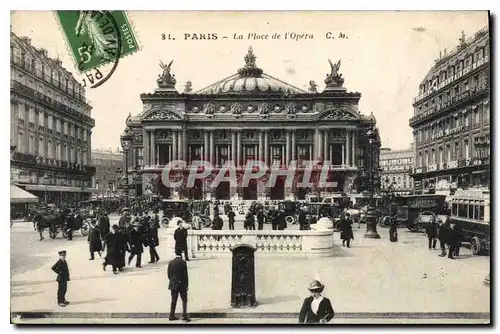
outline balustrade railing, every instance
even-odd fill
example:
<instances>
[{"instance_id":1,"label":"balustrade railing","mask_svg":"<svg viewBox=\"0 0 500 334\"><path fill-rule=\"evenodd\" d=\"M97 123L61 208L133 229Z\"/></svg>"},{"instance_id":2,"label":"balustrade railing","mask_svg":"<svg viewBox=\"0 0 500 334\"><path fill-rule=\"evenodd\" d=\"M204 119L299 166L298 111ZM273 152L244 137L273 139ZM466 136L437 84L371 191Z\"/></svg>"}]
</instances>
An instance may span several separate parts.
<instances>
[{"instance_id":1,"label":"balustrade railing","mask_svg":"<svg viewBox=\"0 0 500 334\"><path fill-rule=\"evenodd\" d=\"M282 231L272 230L188 230L188 250L193 257L211 257L226 256L231 254L231 249L237 245L246 244L250 245L256 248L257 254L266 255L303 256L333 256L333 230L312 230L308 231L294 230L284 230ZM169 245L168 257L173 257L175 242L173 238L175 228L169 228L166 233L165 237L167 238L166 244Z\"/></svg>"}]
</instances>

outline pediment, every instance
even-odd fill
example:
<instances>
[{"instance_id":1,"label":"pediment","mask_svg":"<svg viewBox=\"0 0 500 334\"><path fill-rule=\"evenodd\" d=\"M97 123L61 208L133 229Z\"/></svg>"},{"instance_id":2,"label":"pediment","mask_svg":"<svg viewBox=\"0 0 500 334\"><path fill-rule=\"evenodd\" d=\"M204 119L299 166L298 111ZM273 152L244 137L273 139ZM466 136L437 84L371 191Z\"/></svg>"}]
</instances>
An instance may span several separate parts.
<instances>
[{"instance_id":1,"label":"pediment","mask_svg":"<svg viewBox=\"0 0 500 334\"><path fill-rule=\"evenodd\" d=\"M180 114L169 108L154 108L146 112L143 118L145 120L182 120L184 119L183 115Z\"/></svg>"},{"instance_id":2,"label":"pediment","mask_svg":"<svg viewBox=\"0 0 500 334\"><path fill-rule=\"evenodd\" d=\"M330 120L358 120L360 116L356 113L352 111L345 109L328 109L324 111L323 111L319 114L317 118L319 119Z\"/></svg>"}]
</instances>

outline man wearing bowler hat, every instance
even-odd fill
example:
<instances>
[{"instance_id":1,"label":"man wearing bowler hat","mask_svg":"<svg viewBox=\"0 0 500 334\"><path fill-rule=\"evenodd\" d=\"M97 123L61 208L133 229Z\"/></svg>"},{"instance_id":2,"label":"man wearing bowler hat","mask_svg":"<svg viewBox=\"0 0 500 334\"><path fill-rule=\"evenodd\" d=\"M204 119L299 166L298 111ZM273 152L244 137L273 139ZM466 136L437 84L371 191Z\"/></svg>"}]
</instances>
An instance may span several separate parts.
<instances>
[{"instance_id":1,"label":"man wearing bowler hat","mask_svg":"<svg viewBox=\"0 0 500 334\"><path fill-rule=\"evenodd\" d=\"M70 279L69 269L66 260L66 251L64 250L58 252L60 258L51 268L57 275L56 281L58 282L57 299L58 305L62 307L66 307L70 302L66 301L65 295L67 291L67 283Z\"/></svg>"}]
</instances>

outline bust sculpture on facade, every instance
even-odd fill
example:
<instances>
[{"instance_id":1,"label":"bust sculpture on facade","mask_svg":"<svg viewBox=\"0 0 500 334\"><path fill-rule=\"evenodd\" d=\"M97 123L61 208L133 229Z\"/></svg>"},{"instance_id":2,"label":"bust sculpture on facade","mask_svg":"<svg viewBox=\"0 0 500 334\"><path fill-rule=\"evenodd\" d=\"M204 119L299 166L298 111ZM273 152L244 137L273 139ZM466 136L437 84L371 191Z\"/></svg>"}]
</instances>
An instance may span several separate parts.
<instances>
[{"instance_id":1,"label":"bust sculpture on facade","mask_svg":"<svg viewBox=\"0 0 500 334\"><path fill-rule=\"evenodd\" d=\"M188 93L192 92L192 83L191 81L187 81L185 84L184 89L184 93Z\"/></svg>"},{"instance_id":2,"label":"bust sculpture on facade","mask_svg":"<svg viewBox=\"0 0 500 334\"><path fill-rule=\"evenodd\" d=\"M176 82L175 75L171 73L171 66L173 62L173 60L167 65L165 65L161 60L159 64L163 71L162 73L157 80L158 86L160 88L172 88L175 86Z\"/></svg>"},{"instance_id":3,"label":"bust sculpture on facade","mask_svg":"<svg viewBox=\"0 0 500 334\"><path fill-rule=\"evenodd\" d=\"M309 86L308 91L312 93L316 93L318 92L317 88L318 86L315 82L314 80L310 80L309 82Z\"/></svg>"},{"instance_id":4,"label":"bust sculpture on facade","mask_svg":"<svg viewBox=\"0 0 500 334\"><path fill-rule=\"evenodd\" d=\"M331 69L331 73L326 75L325 84L326 82L326 87L342 87L342 86L344 82L344 78L342 78L342 74L339 73L340 66L341 64L341 60L340 60L336 63L334 65L330 59L328 59Z\"/></svg>"}]
</instances>

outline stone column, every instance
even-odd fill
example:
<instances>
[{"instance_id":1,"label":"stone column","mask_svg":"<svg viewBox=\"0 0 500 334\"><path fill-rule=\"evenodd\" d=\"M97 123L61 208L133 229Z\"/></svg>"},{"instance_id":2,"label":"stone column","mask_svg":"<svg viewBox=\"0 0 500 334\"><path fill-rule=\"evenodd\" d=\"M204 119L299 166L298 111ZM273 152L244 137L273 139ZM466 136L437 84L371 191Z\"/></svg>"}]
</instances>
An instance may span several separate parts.
<instances>
[{"instance_id":1,"label":"stone column","mask_svg":"<svg viewBox=\"0 0 500 334\"><path fill-rule=\"evenodd\" d=\"M155 135L155 131L153 130L150 135L151 142L150 155L150 164L154 166L155 164L156 166L156 150Z\"/></svg>"},{"instance_id":2,"label":"stone column","mask_svg":"<svg viewBox=\"0 0 500 334\"><path fill-rule=\"evenodd\" d=\"M313 152L314 159L318 159L317 158L319 155L319 129L317 128L315 129L314 144L314 154Z\"/></svg>"},{"instance_id":3,"label":"stone column","mask_svg":"<svg viewBox=\"0 0 500 334\"><path fill-rule=\"evenodd\" d=\"M178 158L178 151L177 153L178 145L178 134L177 130L172 130L172 136L173 140L172 147L173 151L172 158L173 160L177 160Z\"/></svg>"},{"instance_id":4,"label":"stone column","mask_svg":"<svg viewBox=\"0 0 500 334\"><path fill-rule=\"evenodd\" d=\"M167 146L168 148L169 162L173 161L173 145L169 145Z\"/></svg>"},{"instance_id":5,"label":"stone column","mask_svg":"<svg viewBox=\"0 0 500 334\"><path fill-rule=\"evenodd\" d=\"M241 165L241 158L242 154L241 149L241 132L239 129L237 132L237 147L236 161L236 165L239 166Z\"/></svg>"},{"instance_id":6,"label":"stone column","mask_svg":"<svg viewBox=\"0 0 500 334\"><path fill-rule=\"evenodd\" d=\"M289 160L297 160L296 151L296 145L295 130L291 130L291 159Z\"/></svg>"},{"instance_id":7,"label":"stone column","mask_svg":"<svg viewBox=\"0 0 500 334\"><path fill-rule=\"evenodd\" d=\"M352 166L355 167L356 167L356 133L355 129L352 133Z\"/></svg>"},{"instance_id":8,"label":"stone column","mask_svg":"<svg viewBox=\"0 0 500 334\"><path fill-rule=\"evenodd\" d=\"M236 163L236 132L233 130L231 133L231 159L235 165Z\"/></svg>"},{"instance_id":9,"label":"stone column","mask_svg":"<svg viewBox=\"0 0 500 334\"><path fill-rule=\"evenodd\" d=\"M345 156L345 145L346 144L342 143L342 165L344 166L346 165Z\"/></svg>"},{"instance_id":10,"label":"stone column","mask_svg":"<svg viewBox=\"0 0 500 334\"><path fill-rule=\"evenodd\" d=\"M323 155L324 160L328 160L329 159L328 150L328 132L329 131L325 130L323 136L323 145L324 157Z\"/></svg>"},{"instance_id":11,"label":"stone column","mask_svg":"<svg viewBox=\"0 0 500 334\"><path fill-rule=\"evenodd\" d=\"M322 131L318 131L318 157L319 159L324 160L323 153L323 140Z\"/></svg>"},{"instance_id":12,"label":"stone column","mask_svg":"<svg viewBox=\"0 0 500 334\"><path fill-rule=\"evenodd\" d=\"M218 166L219 164L220 146L219 148L219 146L215 146L215 165Z\"/></svg>"},{"instance_id":13,"label":"stone column","mask_svg":"<svg viewBox=\"0 0 500 334\"><path fill-rule=\"evenodd\" d=\"M148 166L149 164L149 131L147 131L144 127L143 130L143 166Z\"/></svg>"},{"instance_id":14,"label":"stone column","mask_svg":"<svg viewBox=\"0 0 500 334\"><path fill-rule=\"evenodd\" d=\"M188 148L187 132L188 131L184 128L182 132L182 144L183 142L182 150L183 152L182 159L186 161L188 160L187 148Z\"/></svg>"},{"instance_id":15,"label":"stone column","mask_svg":"<svg viewBox=\"0 0 500 334\"><path fill-rule=\"evenodd\" d=\"M349 166L351 165L350 159L351 153L350 155L351 146L350 142L351 136L350 129L346 129L346 149L345 153L346 159L346 165Z\"/></svg>"},{"instance_id":16,"label":"stone column","mask_svg":"<svg viewBox=\"0 0 500 334\"><path fill-rule=\"evenodd\" d=\"M261 130L259 133L259 148L258 159L259 161L263 161L264 160L263 147L263 133Z\"/></svg>"},{"instance_id":17,"label":"stone column","mask_svg":"<svg viewBox=\"0 0 500 334\"><path fill-rule=\"evenodd\" d=\"M265 149L264 156L264 160L266 165L268 166L269 164L269 151L268 134L268 130L264 130L264 151Z\"/></svg>"},{"instance_id":18,"label":"stone column","mask_svg":"<svg viewBox=\"0 0 500 334\"><path fill-rule=\"evenodd\" d=\"M284 165L285 163L284 159L286 159L285 149L285 145L282 145L281 148L281 158L280 165Z\"/></svg>"},{"instance_id":19,"label":"stone column","mask_svg":"<svg viewBox=\"0 0 500 334\"><path fill-rule=\"evenodd\" d=\"M313 146L311 143L309 146L309 160L312 161L313 159L312 154L313 156Z\"/></svg>"},{"instance_id":20,"label":"stone column","mask_svg":"<svg viewBox=\"0 0 500 334\"><path fill-rule=\"evenodd\" d=\"M183 143L183 139L182 130L180 130L177 132L178 140L178 149L177 153L178 155L177 159L179 160L183 160L184 152L183 148L184 144Z\"/></svg>"},{"instance_id":21,"label":"stone column","mask_svg":"<svg viewBox=\"0 0 500 334\"><path fill-rule=\"evenodd\" d=\"M290 132L288 131L286 131L286 138L285 155L285 161L284 165L288 165L290 160L290 145L291 147L290 138Z\"/></svg>"},{"instance_id":22,"label":"stone column","mask_svg":"<svg viewBox=\"0 0 500 334\"><path fill-rule=\"evenodd\" d=\"M208 144L209 138L209 133L205 131L204 134L204 154L203 159L206 161L210 160L209 159L209 142Z\"/></svg>"},{"instance_id":23,"label":"stone column","mask_svg":"<svg viewBox=\"0 0 500 334\"><path fill-rule=\"evenodd\" d=\"M214 157L214 132L212 131L210 131L209 135L210 147L210 151L209 162L213 164L215 160Z\"/></svg>"}]
</instances>

